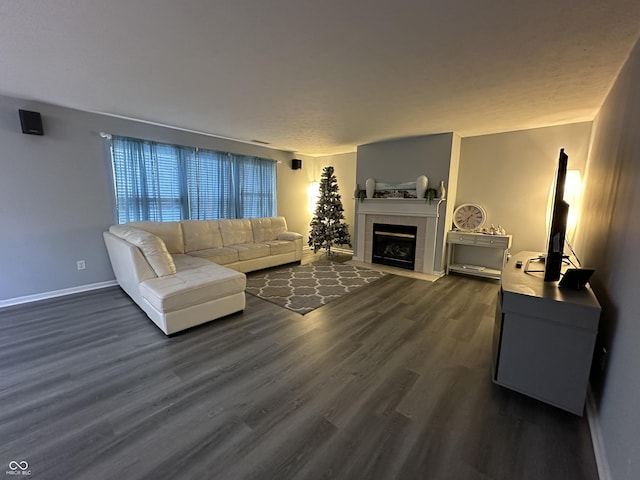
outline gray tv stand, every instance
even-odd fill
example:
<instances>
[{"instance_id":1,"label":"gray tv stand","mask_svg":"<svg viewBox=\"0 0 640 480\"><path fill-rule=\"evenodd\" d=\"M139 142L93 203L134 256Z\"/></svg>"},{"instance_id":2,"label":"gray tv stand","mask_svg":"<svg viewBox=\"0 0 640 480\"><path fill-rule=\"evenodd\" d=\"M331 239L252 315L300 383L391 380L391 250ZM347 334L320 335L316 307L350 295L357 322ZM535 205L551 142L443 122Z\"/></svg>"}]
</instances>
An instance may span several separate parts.
<instances>
[{"instance_id":1,"label":"gray tv stand","mask_svg":"<svg viewBox=\"0 0 640 480\"><path fill-rule=\"evenodd\" d=\"M597 333L601 308L589 285L581 290L559 288L556 282L543 282L543 272L524 273L524 269L527 259L537 257L539 252L524 252L514 255L507 264L503 272L497 307L493 341L494 354L493 363L493 382L578 415L583 415L594 346ZM523 268L515 268L518 260L523 261ZM540 269L544 269L544 264L540 263Z\"/></svg>"}]
</instances>

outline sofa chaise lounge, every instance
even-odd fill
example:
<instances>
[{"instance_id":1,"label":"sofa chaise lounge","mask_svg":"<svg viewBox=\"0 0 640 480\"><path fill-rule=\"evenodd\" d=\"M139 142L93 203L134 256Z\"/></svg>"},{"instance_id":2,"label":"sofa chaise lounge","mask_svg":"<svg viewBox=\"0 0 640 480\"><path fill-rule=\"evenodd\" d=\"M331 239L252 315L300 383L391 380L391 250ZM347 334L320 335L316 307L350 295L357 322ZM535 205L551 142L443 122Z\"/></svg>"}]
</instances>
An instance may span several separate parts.
<instances>
[{"instance_id":1,"label":"sofa chaise lounge","mask_svg":"<svg viewBox=\"0 0 640 480\"><path fill-rule=\"evenodd\" d=\"M288 231L284 217L268 217L266 218L209 220L187 220L176 222L134 222L112 226L103 234L108 253L117 282L159 328L167 335L243 310L245 306L246 272L300 261L302 256L302 235Z\"/></svg>"}]
</instances>

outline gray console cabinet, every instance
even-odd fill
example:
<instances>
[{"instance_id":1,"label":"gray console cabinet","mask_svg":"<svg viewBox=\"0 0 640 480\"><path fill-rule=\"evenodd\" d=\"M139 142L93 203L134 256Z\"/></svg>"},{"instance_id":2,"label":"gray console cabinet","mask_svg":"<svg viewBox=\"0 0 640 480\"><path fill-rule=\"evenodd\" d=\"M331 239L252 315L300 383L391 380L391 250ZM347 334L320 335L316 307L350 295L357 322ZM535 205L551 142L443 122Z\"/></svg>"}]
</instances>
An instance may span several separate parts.
<instances>
[{"instance_id":1,"label":"gray console cabinet","mask_svg":"<svg viewBox=\"0 0 640 480\"><path fill-rule=\"evenodd\" d=\"M493 369L493 381L498 384L576 414L583 415L590 371L601 308L589 286L581 290L559 288L556 282L543 282L543 273L525 273L524 268L516 268L516 262L520 260L525 263L527 259L539 256L538 252L520 252L508 262L503 272L501 289L498 297L493 343L494 350Z\"/></svg>"}]
</instances>

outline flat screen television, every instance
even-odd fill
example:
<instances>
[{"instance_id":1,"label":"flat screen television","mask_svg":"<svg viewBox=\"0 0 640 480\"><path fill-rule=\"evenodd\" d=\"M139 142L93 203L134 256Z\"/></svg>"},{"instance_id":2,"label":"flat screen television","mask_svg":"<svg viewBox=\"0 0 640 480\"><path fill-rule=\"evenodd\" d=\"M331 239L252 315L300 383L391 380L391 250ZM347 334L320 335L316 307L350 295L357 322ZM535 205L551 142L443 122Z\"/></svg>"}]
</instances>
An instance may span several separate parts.
<instances>
[{"instance_id":1,"label":"flat screen television","mask_svg":"<svg viewBox=\"0 0 640 480\"><path fill-rule=\"evenodd\" d=\"M564 248L568 217L569 205L564 199L564 193L567 171L568 157L562 148L560 151L558 167L556 175L552 212L550 224L547 251L545 262L544 281L556 281L560 279L562 266L564 255Z\"/></svg>"}]
</instances>

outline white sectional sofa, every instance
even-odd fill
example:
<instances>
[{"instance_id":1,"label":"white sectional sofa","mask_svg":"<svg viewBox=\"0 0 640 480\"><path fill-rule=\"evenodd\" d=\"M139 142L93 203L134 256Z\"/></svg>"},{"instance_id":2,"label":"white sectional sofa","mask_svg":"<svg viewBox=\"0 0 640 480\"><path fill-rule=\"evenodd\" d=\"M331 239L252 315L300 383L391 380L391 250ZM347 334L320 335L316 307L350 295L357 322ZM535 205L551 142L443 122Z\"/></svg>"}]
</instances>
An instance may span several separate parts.
<instances>
[{"instance_id":1,"label":"white sectional sofa","mask_svg":"<svg viewBox=\"0 0 640 480\"><path fill-rule=\"evenodd\" d=\"M142 309L157 326L167 335L243 310L245 305L246 272L300 261L302 254L302 235L288 231L284 216L248 219L202 220L189 220L177 222L134 222L112 226L103 235L115 276L120 286Z\"/></svg>"}]
</instances>

